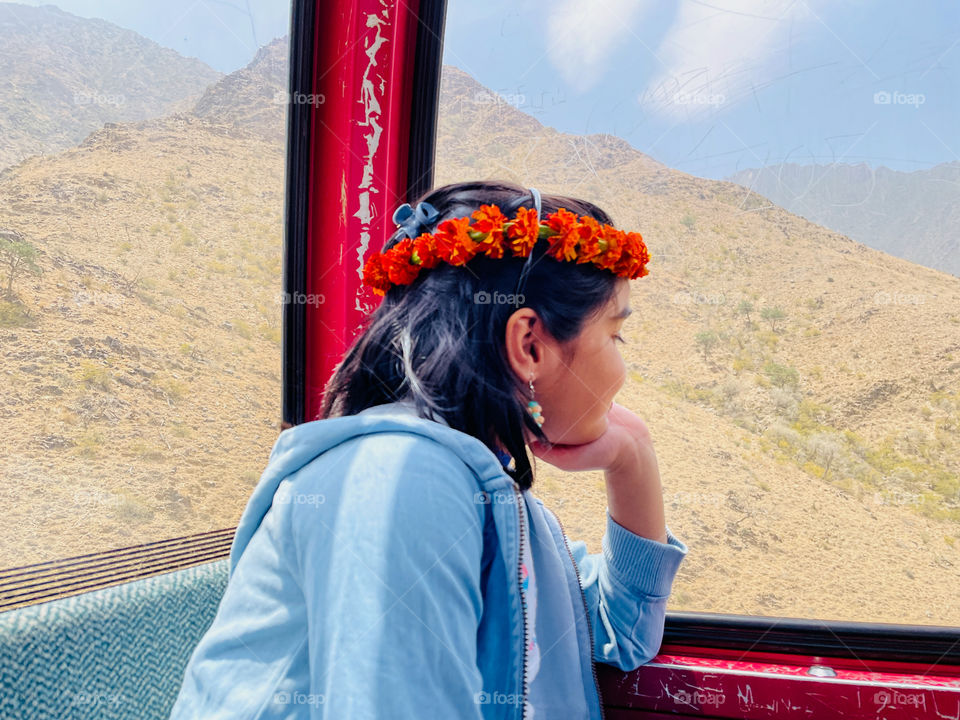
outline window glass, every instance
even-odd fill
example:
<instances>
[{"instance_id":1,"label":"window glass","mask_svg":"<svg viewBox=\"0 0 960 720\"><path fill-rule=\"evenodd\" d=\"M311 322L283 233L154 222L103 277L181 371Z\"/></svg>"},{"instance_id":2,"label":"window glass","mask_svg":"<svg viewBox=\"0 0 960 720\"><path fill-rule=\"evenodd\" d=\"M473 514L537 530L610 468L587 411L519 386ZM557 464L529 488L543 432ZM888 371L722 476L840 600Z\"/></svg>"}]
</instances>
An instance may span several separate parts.
<instances>
[{"instance_id":1,"label":"window glass","mask_svg":"<svg viewBox=\"0 0 960 720\"><path fill-rule=\"evenodd\" d=\"M289 6L263 1L235 7L229 4L85 2L66 0L58 5L0 4L0 355L0 498L6 517L0 528L0 567L7 568L234 526L266 461L280 421L280 292Z\"/></svg>"},{"instance_id":2,"label":"window glass","mask_svg":"<svg viewBox=\"0 0 960 720\"><path fill-rule=\"evenodd\" d=\"M669 527L691 547L669 600L671 609L858 621L960 625L960 437L960 138L956 88L960 86L959 9L951 3L878 5L776 2L511 2L473 3L451 0L446 21L435 184L494 177L594 201L611 214L618 227L641 232L652 255L648 276L632 282L632 314L623 328L628 379L616 400L645 419L657 449ZM534 490L561 517L568 533L599 553L607 500L602 473L561 473L542 462Z\"/></svg>"}]
</instances>

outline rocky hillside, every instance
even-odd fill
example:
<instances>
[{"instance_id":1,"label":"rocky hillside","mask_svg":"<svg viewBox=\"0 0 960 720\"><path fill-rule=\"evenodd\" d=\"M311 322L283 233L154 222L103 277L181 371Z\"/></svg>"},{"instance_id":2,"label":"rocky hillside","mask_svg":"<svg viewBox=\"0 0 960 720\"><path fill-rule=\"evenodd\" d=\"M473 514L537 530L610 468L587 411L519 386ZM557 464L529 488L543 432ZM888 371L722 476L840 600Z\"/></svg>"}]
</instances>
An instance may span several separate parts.
<instances>
[{"instance_id":1,"label":"rocky hillside","mask_svg":"<svg viewBox=\"0 0 960 720\"><path fill-rule=\"evenodd\" d=\"M36 7L14 3L0 3L0 169L16 163L25 157L55 152L75 145L108 122L136 121L189 109L205 89L222 76L199 60L186 58L131 31L102 20L81 18L48 5Z\"/></svg>"},{"instance_id":2,"label":"rocky hillside","mask_svg":"<svg viewBox=\"0 0 960 720\"><path fill-rule=\"evenodd\" d=\"M207 90L197 103L193 111L197 116L211 123L240 127L256 133L273 142L285 143L288 77L287 72L289 47L287 37L276 39L259 50L254 59L247 67L226 76Z\"/></svg>"},{"instance_id":3,"label":"rocky hillside","mask_svg":"<svg viewBox=\"0 0 960 720\"><path fill-rule=\"evenodd\" d=\"M0 532L0 563L7 566L223 527L234 524L271 448L279 421L280 270L284 149L251 133L209 125L187 113L160 120L112 126L91 135L80 147L47 157L27 159L0 180L0 227L18 231L37 248L42 276L25 276L15 284L18 303L0 303L0 431L5 441L0 466L9 521Z\"/></svg>"},{"instance_id":4,"label":"rocky hillside","mask_svg":"<svg viewBox=\"0 0 960 720\"><path fill-rule=\"evenodd\" d=\"M949 162L924 170L902 172L883 167L873 168L866 164L797 165L785 164L742 171L728 178L778 205L811 221L843 233L869 247L960 277L960 162Z\"/></svg>"}]
</instances>

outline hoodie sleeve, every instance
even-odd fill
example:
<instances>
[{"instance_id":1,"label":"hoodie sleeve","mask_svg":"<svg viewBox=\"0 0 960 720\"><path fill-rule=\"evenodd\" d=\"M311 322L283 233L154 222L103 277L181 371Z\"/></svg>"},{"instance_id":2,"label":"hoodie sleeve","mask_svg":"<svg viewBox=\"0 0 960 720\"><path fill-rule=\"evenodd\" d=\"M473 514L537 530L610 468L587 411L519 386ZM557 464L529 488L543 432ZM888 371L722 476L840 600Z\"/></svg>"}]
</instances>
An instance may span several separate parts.
<instances>
[{"instance_id":1,"label":"hoodie sleeve","mask_svg":"<svg viewBox=\"0 0 960 720\"><path fill-rule=\"evenodd\" d=\"M291 516L296 559L306 607L310 689L316 701L311 707L311 717L418 719L426 715L480 720L482 679L477 663L477 632L482 611L481 574L483 507L476 502L476 480L455 453L429 439L402 433L380 433L357 440L335 468L318 466L296 492L309 496L312 486L325 497L322 503L296 505Z\"/></svg>"},{"instance_id":2,"label":"hoodie sleeve","mask_svg":"<svg viewBox=\"0 0 960 720\"><path fill-rule=\"evenodd\" d=\"M584 541L569 541L570 548L578 567L594 633L593 657L596 661L613 665L624 671L630 671L653 659L659 651L662 640L667 600L670 594L673 580L688 549L667 527L667 544L637 535L614 521L607 510L606 517L606 531L602 539L602 553L588 554Z\"/></svg>"}]
</instances>

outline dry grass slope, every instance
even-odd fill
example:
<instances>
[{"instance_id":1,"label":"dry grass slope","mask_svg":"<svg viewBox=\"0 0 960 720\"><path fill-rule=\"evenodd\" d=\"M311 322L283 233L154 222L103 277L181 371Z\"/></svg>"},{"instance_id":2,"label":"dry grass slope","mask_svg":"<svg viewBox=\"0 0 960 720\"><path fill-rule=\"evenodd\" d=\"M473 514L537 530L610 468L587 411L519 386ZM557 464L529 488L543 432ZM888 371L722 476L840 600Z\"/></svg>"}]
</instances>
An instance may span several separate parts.
<instances>
[{"instance_id":1,"label":"dry grass slope","mask_svg":"<svg viewBox=\"0 0 960 720\"><path fill-rule=\"evenodd\" d=\"M279 293L283 170L282 147L240 130L211 126L188 114L157 121L111 127L89 137L81 147L51 157L26 160L0 184L0 227L15 227L38 248L43 275L18 284L18 304L29 312L28 321L0 326L0 417L4 439L2 496L10 521L0 533L0 563L10 566L235 524L272 445L279 416Z\"/></svg>"}]
</instances>

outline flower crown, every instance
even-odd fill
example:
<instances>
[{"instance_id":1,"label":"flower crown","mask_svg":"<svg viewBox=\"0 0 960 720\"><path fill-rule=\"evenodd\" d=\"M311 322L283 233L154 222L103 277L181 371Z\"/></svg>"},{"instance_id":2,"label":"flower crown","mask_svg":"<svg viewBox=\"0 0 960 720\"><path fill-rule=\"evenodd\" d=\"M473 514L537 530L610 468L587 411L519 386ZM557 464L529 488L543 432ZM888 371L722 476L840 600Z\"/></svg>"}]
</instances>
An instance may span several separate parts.
<instances>
[{"instance_id":1,"label":"flower crown","mask_svg":"<svg viewBox=\"0 0 960 720\"><path fill-rule=\"evenodd\" d=\"M383 296L393 285L408 285L415 281L421 270L435 267L442 261L455 266L462 266L481 253L493 259L502 259L508 250L515 257L528 257L539 239L547 239L550 244L547 254L559 261L589 262L620 277L636 279L647 275L648 251L640 233L621 231L606 223L601 224L590 216L579 216L563 208L548 215L537 224L537 210L520 207L512 220L505 217L497 205L483 205L468 217L449 219L439 223L434 233L422 233L417 238L405 237L384 253L375 253L368 258L363 269L363 284L372 288L375 293Z\"/></svg>"}]
</instances>

